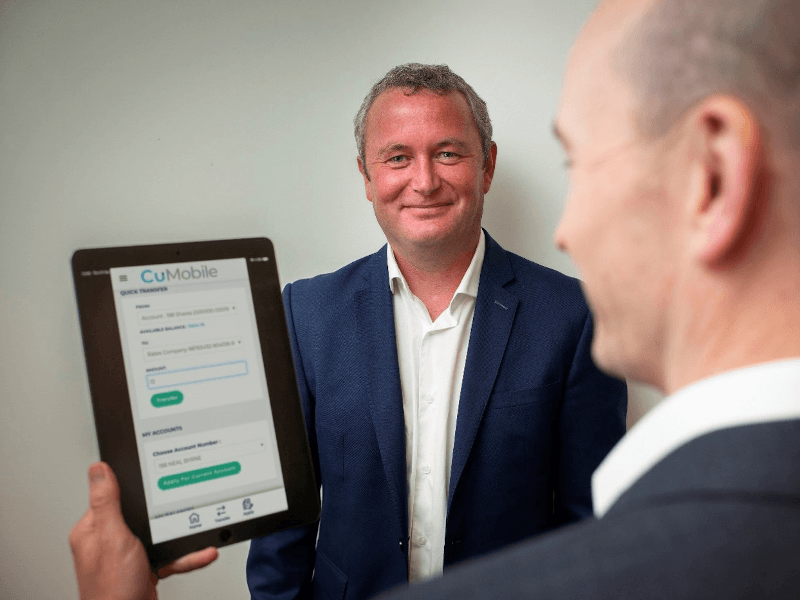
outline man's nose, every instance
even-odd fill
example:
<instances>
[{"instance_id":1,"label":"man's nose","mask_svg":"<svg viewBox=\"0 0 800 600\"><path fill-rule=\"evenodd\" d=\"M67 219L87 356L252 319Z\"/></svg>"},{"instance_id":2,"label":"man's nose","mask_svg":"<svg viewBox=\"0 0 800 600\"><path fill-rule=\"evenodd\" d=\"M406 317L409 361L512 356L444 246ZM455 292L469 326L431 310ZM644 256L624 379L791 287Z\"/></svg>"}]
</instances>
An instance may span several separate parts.
<instances>
[{"instance_id":1,"label":"man's nose","mask_svg":"<svg viewBox=\"0 0 800 600\"><path fill-rule=\"evenodd\" d=\"M554 232L554 243L557 249L564 253L568 252L565 234L564 220L563 214Z\"/></svg>"},{"instance_id":2,"label":"man's nose","mask_svg":"<svg viewBox=\"0 0 800 600\"><path fill-rule=\"evenodd\" d=\"M435 162L429 158L416 160L413 166L414 169L413 182L412 181L414 191L424 196L429 196L438 189L441 183L440 179L438 175Z\"/></svg>"}]
</instances>

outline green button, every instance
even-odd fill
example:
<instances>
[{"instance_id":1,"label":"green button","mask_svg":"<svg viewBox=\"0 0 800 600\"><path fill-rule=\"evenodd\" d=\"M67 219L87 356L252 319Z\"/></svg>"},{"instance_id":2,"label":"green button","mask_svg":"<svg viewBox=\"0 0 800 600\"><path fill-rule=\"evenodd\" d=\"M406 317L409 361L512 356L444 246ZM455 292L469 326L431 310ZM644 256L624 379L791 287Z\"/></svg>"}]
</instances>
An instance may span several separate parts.
<instances>
[{"instance_id":1,"label":"green button","mask_svg":"<svg viewBox=\"0 0 800 600\"><path fill-rule=\"evenodd\" d=\"M238 474L241 470L241 466L239 462L235 461L218 465L171 475L163 477L158 480L158 487L163 490L167 490Z\"/></svg>"},{"instance_id":2,"label":"green button","mask_svg":"<svg viewBox=\"0 0 800 600\"><path fill-rule=\"evenodd\" d=\"M184 397L181 391L174 391L156 394L151 397L151 404L156 408L180 404L183 400Z\"/></svg>"}]
</instances>

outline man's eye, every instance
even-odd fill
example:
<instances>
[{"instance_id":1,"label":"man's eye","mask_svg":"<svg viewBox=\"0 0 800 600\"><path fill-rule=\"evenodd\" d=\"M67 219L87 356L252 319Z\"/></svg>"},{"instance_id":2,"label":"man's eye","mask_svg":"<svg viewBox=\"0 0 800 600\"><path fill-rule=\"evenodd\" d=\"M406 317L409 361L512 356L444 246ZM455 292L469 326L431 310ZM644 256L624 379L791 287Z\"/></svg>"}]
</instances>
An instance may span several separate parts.
<instances>
[{"instance_id":1,"label":"man's eye","mask_svg":"<svg viewBox=\"0 0 800 600\"><path fill-rule=\"evenodd\" d=\"M443 151L438 154L439 158L447 161L451 161L459 158L459 155L454 152L450 151Z\"/></svg>"},{"instance_id":2,"label":"man's eye","mask_svg":"<svg viewBox=\"0 0 800 600\"><path fill-rule=\"evenodd\" d=\"M397 156L392 156L387 159L387 162L391 164L399 164L403 163L406 159L407 158L403 155L395 155Z\"/></svg>"}]
</instances>

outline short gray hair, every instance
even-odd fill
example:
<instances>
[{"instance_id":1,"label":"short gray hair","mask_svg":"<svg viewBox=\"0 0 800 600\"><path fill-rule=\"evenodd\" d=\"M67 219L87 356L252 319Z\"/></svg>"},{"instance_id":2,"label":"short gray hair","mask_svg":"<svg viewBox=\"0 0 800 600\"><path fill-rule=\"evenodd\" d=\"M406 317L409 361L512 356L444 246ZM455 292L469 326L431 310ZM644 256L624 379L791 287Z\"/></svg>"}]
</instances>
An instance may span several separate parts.
<instances>
[{"instance_id":1,"label":"short gray hair","mask_svg":"<svg viewBox=\"0 0 800 600\"><path fill-rule=\"evenodd\" d=\"M643 133L652 137L663 136L696 103L715 93L729 93L741 98L762 122L771 119L776 123L774 134L779 135L791 146L798 147L798 89L800 82L800 0L658 0L645 13L618 49L617 63L639 97L638 124ZM794 120L793 126L787 127L786 117Z\"/></svg>"},{"instance_id":2,"label":"short gray hair","mask_svg":"<svg viewBox=\"0 0 800 600\"><path fill-rule=\"evenodd\" d=\"M365 98L354 120L354 133L362 165L366 170L365 141L366 120L369 110L378 96L385 91L392 88L407 88L409 96L421 90L429 90L441 95L456 91L464 95L472 113L481 138L484 162L488 159L492 138L492 127L486 104L463 78L451 71L447 65L428 65L417 63L409 63L392 68L381 80L375 83Z\"/></svg>"}]
</instances>

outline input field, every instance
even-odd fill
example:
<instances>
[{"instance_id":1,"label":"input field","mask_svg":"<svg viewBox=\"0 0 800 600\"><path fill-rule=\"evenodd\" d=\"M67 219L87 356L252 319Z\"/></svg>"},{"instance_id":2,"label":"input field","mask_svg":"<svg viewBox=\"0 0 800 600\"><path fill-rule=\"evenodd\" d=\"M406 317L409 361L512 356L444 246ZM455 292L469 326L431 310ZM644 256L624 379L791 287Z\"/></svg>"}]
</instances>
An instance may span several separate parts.
<instances>
[{"instance_id":1,"label":"input field","mask_svg":"<svg viewBox=\"0 0 800 600\"><path fill-rule=\"evenodd\" d=\"M267 452L266 440L262 439L255 439L244 442L203 449L184 450L165 456L160 456L154 459L154 467L159 474L170 471L179 471L187 469L194 469L225 462L261 452Z\"/></svg>"},{"instance_id":2,"label":"input field","mask_svg":"<svg viewBox=\"0 0 800 600\"><path fill-rule=\"evenodd\" d=\"M236 302L229 302L210 305L204 305L192 307L174 307L143 311L137 314L137 318L140 325L147 325L152 326L160 323L182 319L203 318L223 316L236 316L238 313Z\"/></svg>"},{"instance_id":3,"label":"input field","mask_svg":"<svg viewBox=\"0 0 800 600\"><path fill-rule=\"evenodd\" d=\"M211 340L206 340L195 342L152 347L148 346L143 349L143 354L145 361L162 361L165 359L190 356L194 356L218 352L222 352L234 350L240 350L242 347L242 341L240 337L230 337Z\"/></svg>"},{"instance_id":4,"label":"input field","mask_svg":"<svg viewBox=\"0 0 800 600\"><path fill-rule=\"evenodd\" d=\"M153 390L230 378L246 376L249 372L246 360L212 364L161 372L149 373L146 377L148 389Z\"/></svg>"}]
</instances>

